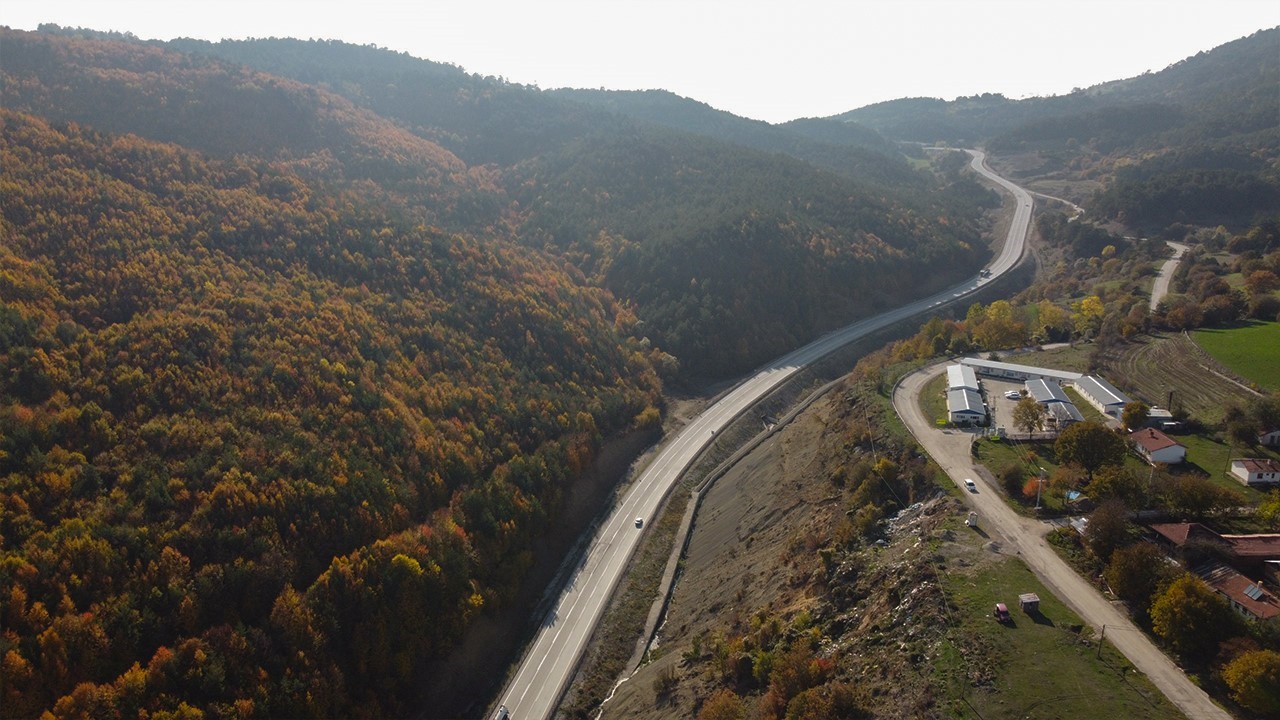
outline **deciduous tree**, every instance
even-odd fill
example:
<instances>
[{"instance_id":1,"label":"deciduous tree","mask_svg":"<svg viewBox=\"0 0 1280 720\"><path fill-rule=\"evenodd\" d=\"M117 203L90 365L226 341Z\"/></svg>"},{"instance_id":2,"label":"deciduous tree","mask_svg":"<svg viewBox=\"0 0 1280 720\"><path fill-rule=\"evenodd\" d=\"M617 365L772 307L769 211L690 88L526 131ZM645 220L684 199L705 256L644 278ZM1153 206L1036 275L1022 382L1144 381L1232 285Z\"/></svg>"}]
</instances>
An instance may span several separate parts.
<instances>
[{"instance_id":1,"label":"deciduous tree","mask_svg":"<svg viewBox=\"0 0 1280 720\"><path fill-rule=\"evenodd\" d=\"M1149 415L1150 409L1146 404L1141 401L1133 401L1125 405L1122 414L1122 421L1125 427L1131 431L1142 427L1145 423Z\"/></svg>"},{"instance_id":2,"label":"deciduous tree","mask_svg":"<svg viewBox=\"0 0 1280 720\"><path fill-rule=\"evenodd\" d=\"M1061 432L1055 442L1055 450L1059 459L1078 466L1086 472L1088 479L1092 480L1094 472L1104 465L1117 465L1123 463L1127 448L1123 439L1118 435L1099 423L1087 421L1071 425Z\"/></svg>"},{"instance_id":3,"label":"deciduous tree","mask_svg":"<svg viewBox=\"0 0 1280 720\"><path fill-rule=\"evenodd\" d=\"M1198 578L1185 572L1155 597L1150 612L1154 632L1182 657L1189 660L1209 658L1222 638L1233 636L1239 625L1239 620L1223 599Z\"/></svg>"},{"instance_id":4,"label":"deciduous tree","mask_svg":"<svg viewBox=\"0 0 1280 720\"><path fill-rule=\"evenodd\" d=\"M1224 681L1230 689L1232 698L1242 706L1264 717L1280 717L1280 652L1265 649L1242 654L1223 669L1222 676Z\"/></svg>"},{"instance_id":5,"label":"deciduous tree","mask_svg":"<svg viewBox=\"0 0 1280 720\"><path fill-rule=\"evenodd\" d=\"M1112 553L1103 575L1110 589L1134 610L1144 615L1149 611L1153 597L1162 583L1167 581L1174 573L1174 567L1158 547L1148 542L1139 542L1132 545L1118 548Z\"/></svg>"},{"instance_id":6,"label":"deciduous tree","mask_svg":"<svg viewBox=\"0 0 1280 720\"><path fill-rule=\"evenodd\" d=\"M1045 416L1045 409L1043 405L1031 397L1024 397L1016 403L1013 415L1015 425L1026 432L1029 440L1032 433L1043 428Z\"/></svg>"}]
</instances>

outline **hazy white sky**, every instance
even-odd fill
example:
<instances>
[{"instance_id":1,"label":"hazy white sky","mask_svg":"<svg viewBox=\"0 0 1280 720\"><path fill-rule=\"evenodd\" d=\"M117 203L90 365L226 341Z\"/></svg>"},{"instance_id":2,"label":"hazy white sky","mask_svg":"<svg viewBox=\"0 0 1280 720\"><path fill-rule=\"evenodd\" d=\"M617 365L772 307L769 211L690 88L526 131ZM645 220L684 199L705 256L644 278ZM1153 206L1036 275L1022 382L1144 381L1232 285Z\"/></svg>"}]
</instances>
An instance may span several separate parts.
<instances>
[{"instance_id":1,"label":"hazy white sky","mask_svg":"<svg viewBox=\"0 0 1280 720\"><path fill-rule=\"evenodd\" d=\"M952 97L997 91L1013 98L1053 94L1163 68L1183 58L1280 23L1280 2L1269 0L645 0L205 0L5 0L0 6L0 25L32 30L41 22L131 32L142 38L195 37L209 39L259 37L325 38L375 45L544 88L665 89L743 116L775 122L804 117L832 115L883 100L915 96Z\"/></svg>"}]
</instances>

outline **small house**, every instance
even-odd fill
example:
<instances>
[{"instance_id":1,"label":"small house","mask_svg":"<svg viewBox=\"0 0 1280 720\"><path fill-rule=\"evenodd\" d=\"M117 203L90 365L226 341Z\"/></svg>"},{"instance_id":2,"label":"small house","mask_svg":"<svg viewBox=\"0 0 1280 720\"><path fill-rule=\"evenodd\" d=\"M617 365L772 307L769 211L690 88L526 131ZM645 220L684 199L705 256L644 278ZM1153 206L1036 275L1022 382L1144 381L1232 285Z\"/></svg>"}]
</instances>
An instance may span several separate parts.
<instances>
[{"instance_id":1,"label":"small house","mask_svg":"<svg viewBox=\"0 0 1280 720\"><path fill-rule=\"evenodd\" d=\"M1232 461L1231 474L1247 486L1264 486L1280 484L1280 462L1269 459L1237 459Z\"/></svg>"},{"instance_id":2,"label":"small house","mask_svg":"<svg viewBox=\"0 0 1280 720\"><path fill-rule=\"evenodd\" d=\"M1241 615L1249 619L1261 622L1275 622L1280 616L1280 600L1259 583L1255 582L1233 568L1216 561L1211 561L1193 570L1209 587L1226 599L1230 607Z\"/></svg>"},{"instance_id":3,"label":"small house","mask_svg":"<svg viewBox=\"0 0 1280 720\"><path fill-rule=\"evenodd\" d=\"M1040 599L1036 593L1025 593L1019 595L1019 603L1022 611L1029 614L1039 612L1039 605Z\"/></svg>"},{"instance_id":4,"label":"small house","mask_svg":"<svg viewBox=\"0 0 1280 720\"><path fill-rule=\"evenodd\" d=\"M1144 428L1130 434L1130 438L1133 442L1136 452L1148 462L1153 465L1162 463L1171 465L1183 463L1186 458L1186 447L1170 438L1162 432L1153 428Z\"/></svg>"},{"instance_id":5,"label":"small house","mask_svg":"<svg viewBox=\"0 0 1280 720\"><path fill-rule=\"evenodd\" d=\"M1258 436L1258 444L1269 447L1280 447L1280 428L1262 432Z\"/></svg>"}]
</instances>

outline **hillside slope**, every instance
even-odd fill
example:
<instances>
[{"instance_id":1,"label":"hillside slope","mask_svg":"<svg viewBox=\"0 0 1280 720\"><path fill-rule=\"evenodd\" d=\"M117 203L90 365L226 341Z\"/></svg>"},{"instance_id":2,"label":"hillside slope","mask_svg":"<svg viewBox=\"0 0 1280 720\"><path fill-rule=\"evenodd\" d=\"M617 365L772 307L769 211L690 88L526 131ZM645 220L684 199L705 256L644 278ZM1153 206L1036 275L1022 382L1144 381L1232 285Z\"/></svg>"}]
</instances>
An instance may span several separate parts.
<instances>
[{"instance_id":1,"label":"hillside slope","mask_svg":"<svg viewBox=\"0 0 1280 720\"><path fill-rule=\"evenodd\" d=\"M382 50L337 43L265 40L210 44L185 40L173 46L244 63L326 87L449 149L469 163L484 163L519 206L517 233L521 241L564 257L633 307L651 339L677 359L684 378L723 379L747 369L795 343L867 314L866 297L892 305L974 271L987 255L980 247L975 199L991 205L996 200L971 181L953 177L943 180L910 170L899 156L805 139L823 133L848 140L849 132L805 126L803 131L775 131L788 142L853 152L857 157L840 163L841 177L779 154L780 148L743 141L741 133L690 134L572 101L574 94L544 92ZM633 264L626 278L610 272L614 259L626 248L679 259ZM817 289L771 302L758 289L791 289L804 277ZM715 255L696 258L709 227L723 236ZM884 272L887 268L914 275L905 286ZM724 279L708 284L689 282L704 271ZM880 260L885 254L902 257L901 264L887 267ZM756 303L744 307L741 294L753 292ZM736 129L753 123L728 116ZM680 262L678 283L671 273L671 263ZM723 321L726 312L736 314L732 328ZM834 265L826 262L833 253L845 258ZM750 233L733 229L750 223Z\"/></svg>"},{"instance_id":2,"label":"hillside slope","mask_svg":"<svg viewBox=\"0 0 1280 720\"><path fill-rule=\"evenodd\" d=\"M531 563L530 547L557 519L563 491L590 461L602 437L624 430L656 400L657 381L643 355L614 330L623 313L604 292L584 287L535 252L411 225L355 194L331 193L289 172L246 160L215 161L171 146L59 124L5 110L0 125L0 184L4 193L0 270L0 524L7 712L32 717L47 709L96 717L179 710L183 703L217 715L243 705L266 716L400 715L422 706L417 679L430 663L443 657L477 614L510 603Z\"/></svg>"}]
</instances>

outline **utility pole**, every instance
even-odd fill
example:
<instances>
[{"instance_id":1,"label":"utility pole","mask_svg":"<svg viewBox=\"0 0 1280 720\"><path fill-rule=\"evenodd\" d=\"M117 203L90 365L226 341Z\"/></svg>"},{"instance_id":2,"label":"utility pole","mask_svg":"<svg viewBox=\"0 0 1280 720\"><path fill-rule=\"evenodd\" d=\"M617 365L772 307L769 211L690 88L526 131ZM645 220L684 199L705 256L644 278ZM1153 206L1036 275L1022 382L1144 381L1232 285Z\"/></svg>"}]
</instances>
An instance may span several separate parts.
<instances>
[{"instance_id":1,"label":"utility pole","mask_svg":"<svg viewBox=\"0 0 1280 720\"><path fill-rule=\"evenodd\" d=\"M1101 635L1099 639L1097 653L1097 658L1100 659L1102 647L1105 640L1106 624L1103 624L1102 629Z\"/></svg>"}]
</instances>

